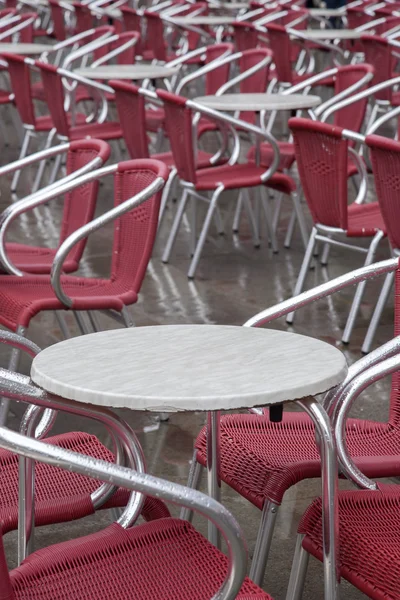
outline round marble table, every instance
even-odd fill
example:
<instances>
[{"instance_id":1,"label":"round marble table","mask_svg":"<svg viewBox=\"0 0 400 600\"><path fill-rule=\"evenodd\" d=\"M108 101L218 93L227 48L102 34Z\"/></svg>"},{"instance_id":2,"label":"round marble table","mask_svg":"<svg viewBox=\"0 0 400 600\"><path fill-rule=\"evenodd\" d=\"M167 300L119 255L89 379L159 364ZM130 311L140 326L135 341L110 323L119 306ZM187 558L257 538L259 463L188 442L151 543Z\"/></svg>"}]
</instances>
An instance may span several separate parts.
<instances>
[{"instance_id":1,"label":"round marble table","mask_svg":"<svg viewBox=\"0 0 400 600\"><path fill-rule=\"evenodd\" d=\"M320 97L313 95L291 94L245 93L237 93L235 94L209 95L210 96L197 97L194 101L207 107L212 109L224 111L241 111L245 110L254 111L293 110L310 109L319 105L321 101Z\"/></svg>"},{"instance_id":2,"label":"round marble table","mask_svg":"<svg viewBox=\"0 0 400 600\"><path fill-rule=\"evenodd\" d=\"M39 353L32 362L31 377L36 384L51 393L80 402L115 408L164 412L193 411L208 411L208 445L207 456L208 488L211 496L220 500L219 461L219 411L240 409L296 401L309 413L320 433L324 505L326 509L324 521L324 535L330 550L325 552L326 589L325 600L336 598L336 502L337 469L335 449L328 417L320 404L310 397L327 391L343 381L347 373L346 359L340 350L320 340L292 333L260 328L210 325L171 325L112 330L73 338L53 345ZM218 545L219 540L216 528L212 524L209 529L210 540Z\"/></svg>"},{"instance_id":3,"label":"round marble table","mask_svg":"<svg viewBox=\"0 0 400 600\"><path fill-rule=\"evenodd\" d=\"M294 37L301 39L305 39L315 41L321 40L322 41L345 40L356 40L361 38L362 32L350 29L313 29L301 30L297 31L293 29L290 29L290 34Z\"/></svg>"},{"instance_id":4,"label":"round marble table","mask_svg":"<svg viewBox=\"0 0 400 600\"><path fill-rule=\"evenodd\" d=\"M40 55L46 52L51 51L53 47L51 44L31 43L0 43L0 54L5 52L23 55Z\"/></svg>"},{"instance_id":5,"label":"round marble table","mask_svg":"<svg viewBox=\"0 0 400 600\"><path fill-rule=\"evenodd\" d=\"M199 16L191 17L190 16L184 17L174 17L172 16L167 18L174 24L185 26L185 25L204 26L227 26L234 22L235 22L235 18L226 16L211 15L207 15L203 16Z\"/></svg>"},{"instance_id":6,"label":"round marble table","mask_svg":"<svg viewBox=\"0 0 400 600\"><path fill-rule=\"evenodd\" d=\"M144 64L135 64L131 65L107 65L90 68L79 68L74 71L76 74L89 79L100 79L104 80L115 79L139 80L148 79L154 79L171 77L177 73L179 69L178 67L168 67L160 65Z\"/></svg>"}]
</instances>

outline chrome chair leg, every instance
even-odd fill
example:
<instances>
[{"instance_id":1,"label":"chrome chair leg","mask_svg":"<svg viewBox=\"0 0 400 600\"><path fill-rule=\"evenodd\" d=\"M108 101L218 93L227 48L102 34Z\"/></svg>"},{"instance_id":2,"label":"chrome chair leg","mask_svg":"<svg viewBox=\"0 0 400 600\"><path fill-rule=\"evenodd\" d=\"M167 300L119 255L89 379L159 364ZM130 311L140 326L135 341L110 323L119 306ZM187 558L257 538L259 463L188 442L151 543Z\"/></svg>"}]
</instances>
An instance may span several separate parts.
<instances>
[{"instance_id":1,"label":"chrome chair leg","mask_svg":"<svg viewBox=\"0 0 400 600\"><path fill-rule=\"evenodd\" d=\"M307 274L313 254L315 243L316 241L317 229L313 227L309 240L308 244L301 267L299 275L294 289L293 296L297 296L302 291ZM294 312L287 314L286 321L288 324L292 324L294 320Z\"/></svg>"},{"instance_id":2,"label":"chrome chair leg","mask_svg":"<svg viewBox=\"0 0 400 600\"><path fill-rule=\"evenodd\" d=\"M386 304L391 290L394 282L394 273L387 274L381 291L372 317L362 346L361 351L365 354L369 353L381 316Z\"/></svg>"},{"instance_id":3,"label":"chrome chair leg","mask_svg":"<svg viewBox=\"0 0 400 600\"><path fill-rule=\"evenodd\" d=\"M254 583L260 587L262 587L267 562L272 541L279 506L269 501L264 504L262 515L251 565L249 576Z\"/></svg>"},{"instance_id":4,"label":"chrome chair leg","mask_svg":"<svg viewBox=\"0 0 400 600\"><path fill-rule=\"evenodd\" d=\"M206 216L196 247L196 249L188 271L188 278L193 279L197 268L206 239L208 232L216 207L218 200L220 195L224 189L221 185L213 194Z\"/></svg>"},{"instance_id":5,"label":"chrome chair leg","mask_svg":"<svg viewBox=\"0 0 400 600\"><path fill-rule=\"evenodd\" d=\"M28 154L28 150L30 141L33 136L32 132L26 129L25 133L20 153L18 161L22 159ZM21 171L20 169L15 172L12 180L11 187L11 192L15 193L20 177Z\"/></svg>"},{"instance_id":6,"label":"chrome chair leg","mask_svg":"<svg viewBox=\"0 0 400 600\"><path fill-rule=\"evenodd\" d=\"M276 237L275 232L273 228L273 217L271 213L270 199L267 192L265 188L260 186L260 191L264 213L265 215L267 230L269 239L273 253L278 253L278 246Z\"/></svg>"},{"instance_id":7,"label":"chrome chair leg","mask_svg":"<svg viewBox=\"0 0 400 600\"><path fill-rule=\"evenodd\" d=\"M273 228L276 233L278 227L281 210L283 197L283 193L279 193L275 199L275 207L273 217Z\"/></svg>"},{"instance_id":8,"label":"chrome chair leg","mask_svg":"<svg viewBox=\"0 0 400 600\"><path fill-rule=\"evenodd\" d=\"M190 210L191 214L190 225L190 256L193 257L195 252L197 237L197 221L198 203L196 198L192 196L190 200Z\"/></svg>"},{"instance_id":9,"label":"chrome chair leg","mask_svg":"<svg viewBox=\"0 0 400 600\"><path fill-rule=\"evenodd\" d=\"M255 248L259 248L261 244L259 234L259 224L258 222L252 206L250 196L248 190L244 190L242 194L245 194L244 199L244 205L252 231L253 239L253 244Z\"/></svg>"},{"instance_id":10,"label":"chrome chair leg","mask_svg":"<svg viewBox=\"0 0 400 600\"><path fill-rule=\"evenodd\" d=\"M296 217L294 209L293 209L291 213L291 214L287 228L287 229L284 242L284 247L288 249L290 248L294 232L294 230L296 222Z\"/></svg>"},{"instance_id":11,"label":"chrome chair leg","mask_svg":"<svg viewBox=\"0 0 400 600\"><path fill-rule=\"evenodd\" d=\"M242 195L240 193L237 203L233 222L232 229L234 233L238 233L239 231L240 222L241 218L243 203L242 199Z\"/></svg>"},{"instance_id":12,"label":"chrome chair leg","mask_svg":"<svg viewBox=\"0 0 400 600\"><path fill-rule=\"evenodd\" d=\"M204 469L200 463L196 459L197 454L197 450L195 448L193 455L191 464L187 483L187 487L198 490L200 486L201 479ZM192 522L193 518L193 512L187 508L182 508L180 514L180 518L187 521Z\"/></svg>"},{"instance_id":13,"label":"chrome chair leg","mask_svg":"<svg viewBox=\"0 0 400 600\"><path fill-rule=\"evenodd\" d=\"M365 289L366 285L366 280L358 284L351 308L349 314L342 338L342 342L346 344L349 342L354 325ZM383 231L378 231L375 235L370 245L364 265L367 266L373 262L377 248L384 235Z\"/></svg>"},{"instance_id":14,"label":"chrome chair leg","mask_svg":"<svg viewBox=\"0 0 400 600\"><path fill-rule=\"evenodd\" d=\"M300 197L298 193L294 191L291 196L294 208L293 214L294 213L298 223L305 250L308 244L309 236L303 210L302 209L300 201ZM285 247L287 247L286 244L285 242Z\"/></svg>"},{"instance_id":15,"label":"chrome chair leg","mask_svg":"<svg viewBox=\"0 0 400 600\"><path fill-rule=\"evenodd\" d=\"M162 257L162 263L168 263L173 246L180 227L181 221L185 210L188 197L188 191L184 189L184 192L178 207L172 227Z\"/></svg>"},{"instance_id":16,"label":"chrome chair leg","mask_svg":"<svg viewBox=\"0 0 400 600\"><path fill-rule=\"evenodd\" d=\"M297 535L296 546L292 566L288 587L286 598L286 600L301 600L302 597L309 560L309 555L302 546L302 542L304 537L303 533Z\"/></svg>"},{"instance_id":17,"label":"chrome chair leg","mask_svg":"<svg viewBox=\"0 0 400 600\"><path fill-rule=\"evenodd\" d=\"M172 187L175 180L177 174L177 170L175 169L171 169L168 180L164 188L162 196L160 209L159 213L159 217L158 226L160 228L165 214L165 210L168 202Z\"/></svg>"},{"instance_id":18,"label":"chrome chair leg","mask_svg":"<svg viewBox=\"0 0 400 600\"><path fill-rule=\"evenodd\" d=\"M10 403L10 399L2 397L0 403L0 426L2 427L6 425L8 416ZM18 369L21 352L21 350L17 348L13 348L11 354L10 360L9 361L8 370L14 372ZM25 337L26 328L22 326L18 326L16 333L21 336Z\"/></svg>"}]
</instances>

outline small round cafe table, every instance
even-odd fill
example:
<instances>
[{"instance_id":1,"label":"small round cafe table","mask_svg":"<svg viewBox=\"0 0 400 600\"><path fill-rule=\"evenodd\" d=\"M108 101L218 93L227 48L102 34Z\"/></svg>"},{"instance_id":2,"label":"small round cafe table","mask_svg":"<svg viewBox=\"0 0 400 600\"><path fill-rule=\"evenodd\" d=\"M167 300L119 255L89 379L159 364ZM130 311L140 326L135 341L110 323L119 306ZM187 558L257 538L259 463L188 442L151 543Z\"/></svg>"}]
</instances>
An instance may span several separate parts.
<instances>
[{"instance_id":1,"label":"small round cafe table","mask_svg":"<svg viewBox=\"0 0 400 600\"><path fill-rule=\"evenodd\" d=\"M37 355L32 363L31 378L39 386L49 392L65 398L99 406L158 412L206 411L208 434L207 465L209 494L220 500L219 461L219 415L221 410L247 409L259 406L269 406L296 401L311 415L320 434L324 508L325 600L336 599L336 530L338 526L336 508L337 466L335 448L328 417L323 407L312 397L327 391L342 382L348 372L345 357L338 349L320 340L292 333L260 328L210 325L168 325L113 330L76 337L50 346ZM209 535L212 542L218 544L218 536L215 527L211 525Z\"/></svg>"}]
</instances>

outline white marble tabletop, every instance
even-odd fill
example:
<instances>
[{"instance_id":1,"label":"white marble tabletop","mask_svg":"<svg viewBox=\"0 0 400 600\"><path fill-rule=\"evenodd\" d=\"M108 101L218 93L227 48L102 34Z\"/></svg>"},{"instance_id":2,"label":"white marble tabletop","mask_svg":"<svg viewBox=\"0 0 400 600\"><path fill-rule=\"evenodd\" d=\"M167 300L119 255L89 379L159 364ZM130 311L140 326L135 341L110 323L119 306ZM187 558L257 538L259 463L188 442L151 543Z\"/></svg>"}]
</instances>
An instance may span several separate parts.
<instances>
[{"instance_id":1,"label":"white marble tabletop","mask_svg":"<svg viewBox=\"0 0 400 600\"><path fill-rule=\"evenodd\" d=\"M134 64L132 65L107 65L90 68L79 68L74 71L76 74L91 79L102 79L106 80L113 79L117 79L140 80L149 78L153 79L170 77L177 73L179 69L176 67L167 67L162 65L142 64Z\"/></svg>"},{"instance_id":2,"label":"white marble tabletop","mask_svg":"<svg viewBox=\"0 0 400 600\"><path fill-rule=\"evenodd\" d=\"M189 17L191 16L183 17L174 17L172 16L167 18L174 24L183 26L188 25L203 26L222 26L226 25L227 26L236 21L236 18L226 16L210 15L201 16Z\"/></svg>"},{"instance_id":3,"label":"white marble tabletop","mask_svg":"<svg viewBox=\"0 0 400 600\"><path fill-rule=\"evenodd\" d=\"M31 378L39 386L50 392L66 398L97 405L163 412L249 408L254 406L275 404L325 392L340 383L346 377L347 369L345 357L340 350L320 340L292 333L265 329L211 325L171 325L112 330L68 339L47 348L37 355L32 363Z\"/></svg>"},{"instance_id":4,"label":"white marble tabletop","mask_svg":"<svg viewBox=\"0 0 400 600\"><path fill-rule=\"evenodd\" d=\"M309 12L310 16L317 17L337 17L346 16L346 11L345 6L344 8L336 9L321 8L309 9Z\"/></svg>"},{"instance_id":5,"label":"white marble tabletop","mask_svg":"<svg viewBox=\"0 0 400 600\"><path fill-rule=\"evenodd\" d=\"M297 31L293 29L290 29L290 34L295 37L301 37L306 36L310 40L347 40L353 40L360 39L362 32L350 29L313 29L301 30Z\"/></svg>"},{"instance_id":6,"label":"white marble tabletop","mask_svg":"<svg viewBox=\"0 0 400 600\"><path fill-rule=\"evenodd\" d=\"M52 44L30 43L0 43L0 54L4 52L25 55L39 55L52 50Z\"/></svg>"},{"instance_id":7,"label":"white marble tabletop","mask_svg":"<svg viewBox=\"0 0 400 600\"><path fill-rule=\"evenodd\" d=\"M194 101L205 106L216 110L227 111L250 110L250 111L275 110L297 110L314 108L320 104L321 98L314 95L290 94L246 93L237 93L235 94L223 94L219 96L213 95L194 98Z\"/></svg>"}]
</instances>

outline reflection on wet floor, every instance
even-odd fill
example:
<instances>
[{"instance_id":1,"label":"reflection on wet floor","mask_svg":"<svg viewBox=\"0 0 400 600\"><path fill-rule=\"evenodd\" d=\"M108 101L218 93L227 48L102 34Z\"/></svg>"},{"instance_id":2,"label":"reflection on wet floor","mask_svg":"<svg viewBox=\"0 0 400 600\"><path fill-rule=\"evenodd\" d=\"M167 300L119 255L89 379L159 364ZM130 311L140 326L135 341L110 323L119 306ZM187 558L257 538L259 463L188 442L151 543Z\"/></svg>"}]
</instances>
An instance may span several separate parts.
<instances>
[{"instance_id":1,"label":"reflection on wet floor","mask_svg":"<svg viewBox=\"0 0 400 600\"><path fill-rule=\"evenodd\" d=\"M261 249L254 249L247 221L243 218L239 235L230 233L235 204L228 194L223 203L225 236L219 235L213 230L204 250L195 281L187 280L189 237L188 227L182 227L169 265L162 264L161 256L174 212L174 203L170 206L157 242L138 303L132 309L136 326L175 323L241 324L258 311L290 297L303 255L303 247L297 229L290 249L284 249L283 242L290 214L289 202L284 206L278 232L280 252L274 256L266 245L264 233ZM204 423L203 413L172 415L168 421L160 423L156 417L124 410L120 412L136 431L144 448L149 472L182 483L186 482L195 437ZM293 327L294 331L323 339L342 348L350 364L360 357L360 349L379 290L380 282L370 282L368 286L349 347L341 347L340 340L353 293L351 289L298 312ZM297 523L305 508L319 492L319 481L301 483L287 493L284 505L279 515L264 586L276 600L284 599L292 559ZM24 215L10 233L10 239L36 245L56 243L61 213L61 201L55 201L29 215ZM98 530L112 518L106 512L77 523L44 528L36 530L36 546L40 547ZM81 270L82 275L107 276L109 268L111 229L103 229L89 240ZM242 524L251 555L260 518L258 510L224 486L222 499ZM362 258L335 247L331 251L329 267L323 268L319 264L308 274L307 286L311 286L360 266ZM390 383L384 380L361 397L355 410L356 414L379 420L386 418ZM32 321L28 335L42 348L62 339L53 313L42 313ZM67 416L55 422L54 434L79 429L95 433L107 443L106 434L94 423ZM311 561L304 599L322 598L323 581L321 564ZM385 310L374 345L381 344L391 337L393 326L392 307ZM98 213L111 207L112 201L109 183L100 186ZM7 534L5 541L10 566L15 565L16 535ZM0 180L0 203L3 210L10 202L9 180ZM3 165L17 157L17 146L12 142L4 149L0 160ZM347 584L343 584L343 597L352 600L364 597ZM97 317L102 328L115 328L116 324L103 314ZM16 405L11 424L16 428L24 407ZM78 335L73 315L65 314L72 335ZM20 195L28 191L31 181L28 174L21 183ZM382 244L377 259L388 257L387 247ZM7 365L8 352L1 348L1 365ZM288 329L283 319L272 326L282 329ZM30 362L24 359L21 369L28 373Z\"/></svg>"}]
</instances>

